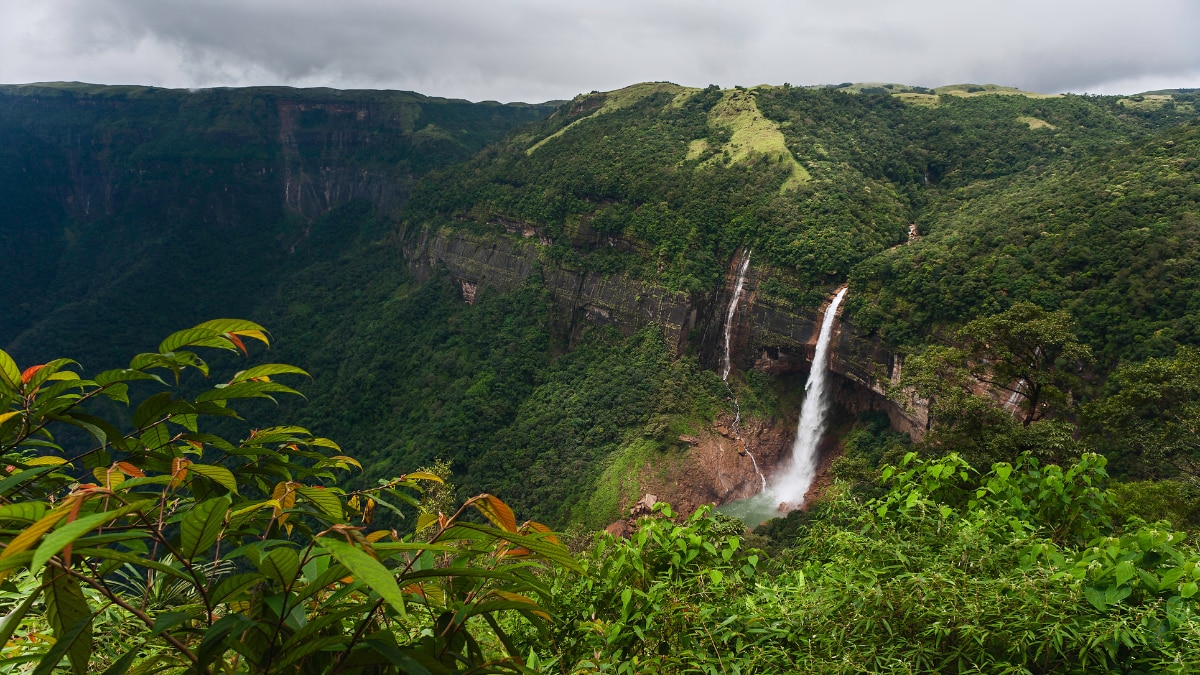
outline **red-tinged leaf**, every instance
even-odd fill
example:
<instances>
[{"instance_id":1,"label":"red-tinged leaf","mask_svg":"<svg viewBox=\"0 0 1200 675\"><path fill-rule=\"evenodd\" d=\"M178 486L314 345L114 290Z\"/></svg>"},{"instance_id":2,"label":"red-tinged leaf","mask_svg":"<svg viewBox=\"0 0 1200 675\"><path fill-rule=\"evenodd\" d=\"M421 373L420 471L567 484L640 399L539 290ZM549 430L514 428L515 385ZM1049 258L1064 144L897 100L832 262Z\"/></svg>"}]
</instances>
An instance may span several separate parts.
<instances>
[{"instance_id":1,"label":"red-tinged leaf","mask_svg":"<svg viewBox=\"0 0 1200 675\"><path fill-rule=\"evenodd\" d=\"M477 509L497 527L511 533L517 533L515 517L510 507L497 497L489 494L482 494L470 499L467 503Z\"/></svg>"},{"instance_id":2,"label":"red-tinged leaf","mask_svg":"<svg viewBox=\"0 0 1200 675\"><path fill-rule=\"evenodd\" d=\"M188 471L188 467L193 463L189 460L181 457L177 457L172 460L171 479L169 486L173 488L177 487L186 478Z\"/></svg>"},{"instance_id":3,"label":"red-tinged leaf","mask_svg":"<svg viewBox=\"0 0 1200 675\"><path fill-rule=\"evenodd\" d=\"M24 371L22 373L20 377L22 384L28 384L29 382L39 370L45 367L44 363L39 365L31 366Z\"/></svg>"},{"instance_id":4,"label":"red-tinged leaf","mask_svg":"<svg viewBox=\"0 0 1200 675\"><path fill-rule=\"evenodd\" d=\"M531 532L540 533L544 535L543 539L558 545L559 541L550 528L536 521L528 521L521 526L520 533L528 535Z\"/></svg>"},{"instance_id":5,"label":"red-tinged leaf","mask_svg":"<svg viewBox=\"0 0 1200 675\"><path fill-rule=\"evenodd\" d=\"M248 356L248 351L245 345L242 340L238 337L236 333L229 333L225 335L229 340L243 352L243 354Z\"/></svg>"},{"instance_id":6,"label":"red-tinged leaf","mask_svg":"<svg viewBox=\"0 0 1200 675\"><path fill-rule=\"evenodd\" d=\"M115 467L130 477L139 478L144 478L145 474L142 470L129 462L121 461L115 463Z\"/></svg>"}]
</instances>

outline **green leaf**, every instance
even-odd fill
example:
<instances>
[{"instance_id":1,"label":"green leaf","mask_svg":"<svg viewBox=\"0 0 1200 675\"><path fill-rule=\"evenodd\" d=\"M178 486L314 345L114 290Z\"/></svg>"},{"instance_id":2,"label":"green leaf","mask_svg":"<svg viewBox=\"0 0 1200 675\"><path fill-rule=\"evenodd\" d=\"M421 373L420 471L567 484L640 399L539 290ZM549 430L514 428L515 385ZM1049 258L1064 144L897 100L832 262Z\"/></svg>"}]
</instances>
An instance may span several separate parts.
<instances>
[{"instance_id":1,"label":"green leaf","mask_svg":"<svg viewBox=\"0 0 1200 675\"><path fill-rule=\"evenodd\" d=\"M1180 585L1180 595L1185 598L1189 598L1195 595L1200 588L1196 582L1188 582Z\"/></svg>"},{"instance_id":2,"label":"green leaf","mask_svg":"<svg viewBox=\"0 0 1200 675\"><path fill-rule=\"evenodd\" d=\"M523 547L556 563L566 569L575 572L580 573L584 570L566 548L559 544L554 543L543 536L533 535L522 535L472 523L460 522L456 523L456 527L478 531L508 541L517 546Z\"/></svg>"},{"instance_id":3,"label":"green leaf","mask_svg":"<svg viewBox=\"0 0 1200 675\"><path fill-rule=\"evenodd\" d=\"M137 370L129 369L116 369L101 372L92 379L99 386L105 387L120 383L126 383L134 381L150 380L166 385L166 382L156 375Z\"/></svg>"},{"instance_id":4,"label":"green leaf","mask_svg":"<svg viewBox=\"0 0 1200 675\"><path fill-rule=\"evenodd\" d=\"M276 547L259 562L259 568L262 573L285 587L291 586L299 573L300 565L299 556L295 550L285 547Z\"/></svg>"},{"instance_id":5,"label":"green leaf","mask_svg":"<svg viewBox=\"0 0 1200 675\"><path fill-rule=\"evenodd\" d=\"M323 513L335 522L341 522L344 517L341 499L334 493L321 488L309 486L300 486L295 489L299 495L314 505Z\"/></svg>"},{"instance_id":6,"label":"green leaf","mask_svg":"<svg viewBox=\"0 0 1200 675\"><path fill-rule=\"evenodd\" d=\"M307 372L297 367L284 364L263 364L238 372L232 379L231 384L250 380L254 378L268 377L281 374L297 374L309 376Z\"/></svg>"},{"instance_id":7,"label":"green leaf","mask_svg":"<svg viewBox=\"0 0 1200 675\"><path fill-rule=\"evenodd\" d=\"M196 402L205 402L252 398L263 398L274 400L270 393L284 393L301 395L299 392L285 385L274 382L239 382L225 386L221 386L204 392L195 398Z\"/></svg>"},{"instance_id":8,"label":"green leaf","mask_svg":"<svg viewBox=\"0 0 1200 675\"><path fill-rule=\"evenodd\" d=\"M160 422L149 427L140 435L139 440L140 444L148 450L153 451L160 450L166 446L171 442L171 434L165 422Z\"/></svg>"},{"instance_id":9,"label":"green leaf","mask_svg":"<svg viewBox=\"0 0 1200 675\"><path fill-rule=\"evenodd\" d=\"M123 655L115 661L101 675L125 675L141 651L141 645L131 648Z\"/></svg>"},{"instance_id":10,"label":"green leaf","mask_svg":"<svg viewBox=\"0 0 1200 675\"><path fill-rule=\"evenodd\" d=\"M177 626L188 620L198 616L193 612L164 612L156 615L150 634L152 636L156 636Z\"/></svg>"},{"instance_id":11,"label":"green leaf","mask_svg":"<svg viewBox=\"0 0 1200 675\"><path fill-rule=\"evenodd\" d=\"M391 663L401 669L401 672L408 673L412 675L432 675L431 671L407 654L401 651L392 640L385 639L381 636L374 636L364 641L364 645L388 659Z\"/></svg>"},{"instance_id":12,"label":"green leaf","mask_svg":"<svg viewBox=\"0 0 1200 675\"><path fill-rule=\"evenodd\" d=\"M188 512L181 523L181 554L185 559L190 560L205 552L215 544L224 526L225 518L232 501L227 495L201 502Z\"/></svg>"},{"instance_id":13,"label":"green leaf","mask_svg":"<svg viewBox=\"0 0 1200 675\"><path fill-rule=\"evenodd\" d=\"M263 578L262 574L256 573L248 572L233 575L223 578L210 593L210 600L215 604L226 602L230 598Z\"/></svg>"},{"instance_id":14,"label":"green leaf","mask_svg":"<svg viewBox=\"0 0 1200 675\"><path fill-rule=\"evenodd\" d=\"M135 410L133 416L133 423L136 428L141 429L145 428L167 416L172 410L176 402L173 400L170 392L158 392L144 399Z\"/></svg>"},{"instance_id":15,"label":"green leaf","mask_svg":"<svg viewBox=\"0 0 1200 675\"><path fill-rule=\"evenodd\" d=\"M46 584L45 599L46 616L56 639L56 644L36 671L50 672L64 654L69 658L73 670L76 675L87 675L88 664L92 651L92 614L77 580L60 570L48 568L43 579ZM57 651L57 658L52 656Z\"/></svg>"},{"instance_id":16,"label":"green leaf","mask_svg":"<svg viewBox=\"0 0 1200 675\"><path fill-rule=\"evenodd\" d=\"M39 520L48 512L49 508L44 502L17 502L17 503L0 506L0 522L15 521L22 521L33 522Z\"/></svg>"},{"instance_id":17,"label":"green leaf","mask_svg":"<svg viewBox=\"0 0 1200 675\"><path fill-rule=\"evenodd\" d=\"M94 529L139 509L144 505L150 504L154 500L142 500L137 502L133 502L114 510L95 514L75 520L47 534L35 551L30 566L31 572L36 572L52 557L60 552L64 548Z\"/></svg>"},{"instance_id":18,"label":"green leaf","mask_svg":"<svg viewBox=\"0 0 1200 675\"><path fill-rule=\"evenodd\" d=\"M233 474L229 470L222 466L193 463L188 466L189 476L193 473L202 476L219 484L227 489L234 494L238 494L238 489L237 482Z\"/></svg>"},{"instance_id":19,"label":"green leaf","mask_svg":"<svg viewBox=\"0 0 1200 675\"><path fill-rule=\"evenodd\" d=\"M32 675L50 675L55 669L65 655L70 661L73 672L77 675L85 675L88 671L86 658L81 667L77 659L77 654L82 654L81 645L86 645L87 651L86 657L90 659L92 617L90 614L79 620L69 628L60 634L56 631L55 642L42 658Z\"/></svg>"},{"instance_id":20,"label":"green leaf","mask_svg":"<svg viewBox=\"0 0 1200 675\"><path fill-rule=\"evenodd\" d=\"M2 618L0 618L0 646L7 645L14 631L20 624L22 619L32 606L36 600L41 594L42 588L40 587L28 595L21 603Z\"/></svg>"},{"instance_id":21,"label":"green leaf","mask_svg":"<svg viewBox=\"0 0 1200 675\"><path fill-rule=\"evenodd\" d=\"M232 632L239 634L245 630L254 626L255 622L244 615L235 613L224 616L209 627L196 650L199 666L203 669L214 659L225 651L223 645L226 637Z\"/></svg>"},{"instance_id":22,"label":"green leaf","mask_svg":"<svg viewBox=\"0 0 1200 675\"><path fill-rule=\"evenodd\" d=\"M402 616L406 615L405 603L400 589L392 573L377 560L361 550L347 543L326 537L318 540L318 544L324 549L332 554L335 559L350 571L353 576L379 595Z\"/></svg>"},{"instance_id":23,"label":"green leaf","mask_svg":"<svg viewBox=\"0 0 1200 675\"><path fill-rule=\"evenodd\" d=\"M76 551L80 556L89 556L127 563L133 565L146 567L188 583L194 583L195 579L181 570L161 562L140 557L132 553L111 549L101 549L81 548Z\"/></svg>"},{"instance_id":24,"label":"green leaf","mask_svg":"<svg viewBox=\"0 0 1200 675\"><path fill-rule=\"evenodd\" d=\"M1134 565L1129 561L1124 561L1116 565L1115 572L1116 584L1122 585L1129 581L1135 574Z\"/></svg>"},{"instance_id":25,"label":"green leaf","mask_svg":"<svg viewBox=\"0 0 1200 675\"><path fill-rule=\"evenodd\" d=\"M16 391L19 387L21 373L16 363L6 351L0 349L0 381L7 385L7 388Z\"/></svg>"}]
</instances>

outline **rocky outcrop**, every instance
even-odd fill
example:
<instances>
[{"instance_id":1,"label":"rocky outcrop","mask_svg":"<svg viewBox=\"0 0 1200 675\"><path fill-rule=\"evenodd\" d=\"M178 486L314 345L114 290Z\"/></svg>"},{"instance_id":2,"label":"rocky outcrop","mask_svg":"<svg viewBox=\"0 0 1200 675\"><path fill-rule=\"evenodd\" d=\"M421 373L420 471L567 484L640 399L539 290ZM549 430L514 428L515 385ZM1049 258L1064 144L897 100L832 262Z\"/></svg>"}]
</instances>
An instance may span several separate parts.
<instances>
[{"instance_id":1,"label":"rocky outcrop","mask_svg":"<svg viewBox=\"0 0 1200 675\"><path fill-rule=\"evenodd\" d=\"M665 473L658 467L644 466L638 484L660 496L665 495L679 513L689 514L702 504L722 504L754 495L761 491L762 483L759 472L769 477L790 458L790 450L795 434L794 424L785 420L750 418L741 421L738 435L731 431L731 419L718 419L713 428L695 436L688 450L688 461L670 467Z\"/></svg>"}]
</instances>

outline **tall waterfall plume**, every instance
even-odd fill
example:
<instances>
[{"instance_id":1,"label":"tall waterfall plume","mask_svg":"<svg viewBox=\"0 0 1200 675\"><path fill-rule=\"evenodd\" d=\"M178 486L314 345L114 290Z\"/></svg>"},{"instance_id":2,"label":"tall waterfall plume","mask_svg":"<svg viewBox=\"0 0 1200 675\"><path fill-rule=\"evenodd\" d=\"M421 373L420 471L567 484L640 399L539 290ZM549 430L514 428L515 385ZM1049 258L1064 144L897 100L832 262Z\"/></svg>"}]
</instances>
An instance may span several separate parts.
<instances>
[{"instance_id":1,"label":"tall waterfall plume","mask_svg":"<svg viewBox=\"0 0 1200 675\"><path fill-rule=\"evenodd\" d=\"M805 495L814 480L818 461L817 453L818 445L825 431L828 408L827 382L829 369L828 360L828 350L838 309L848 289L843 287L836 294L825 313L822 322L811 369L805 388L805 395L792 452L792 465L785 474L777 477L771 490L777 500L791 508L802 506Z\"/></svg>"}]
</instances>

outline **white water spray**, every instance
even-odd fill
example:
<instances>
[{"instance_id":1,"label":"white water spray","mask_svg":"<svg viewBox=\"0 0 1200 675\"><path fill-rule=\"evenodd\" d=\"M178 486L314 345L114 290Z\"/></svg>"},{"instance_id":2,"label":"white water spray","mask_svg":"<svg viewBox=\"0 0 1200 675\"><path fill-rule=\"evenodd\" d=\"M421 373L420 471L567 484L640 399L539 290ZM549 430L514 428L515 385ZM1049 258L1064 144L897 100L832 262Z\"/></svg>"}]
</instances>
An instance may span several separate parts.
<instances>
[{"instance_id":1,"label":"white water spray","mask_svg":"<svg viewBox=\"0 0 1200 675\"><path fill-rule=\"evenodd\" d=\"M728 379L731 368L731 336L734 318L737 310L749 265L751 252L747 250L740 266L733 293L728 306L724 330L724 336L722 370L722 379L726 384L735 408L735 415L732 428L735 437L739 443L741 449L751 459L753 467L761 482L761 490L765 491L767 487L765 477L760 470L755 457L746 445L740 434L740 403L728 383Z\"/></svg>"},{"instance_id":2,"label":"white water spray","mask_svg":"<svg viewBox=\"0 0 1200 675\"><path fill-rule=\"evenodd\" d=\"M805 495L815 478L817 466L817 448L826 428L827 401L826 388L828 369L828 349L838 308L848 289L842 288L836 294L824 315L809 376L805 388L805 396L793 448L792 464L788 471L777 478L771 490L776 500L792 508L802 506Z\"/></svg>"}]
</instances>

